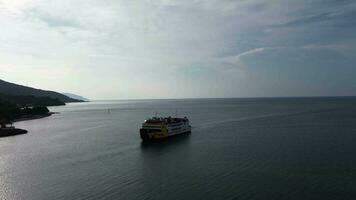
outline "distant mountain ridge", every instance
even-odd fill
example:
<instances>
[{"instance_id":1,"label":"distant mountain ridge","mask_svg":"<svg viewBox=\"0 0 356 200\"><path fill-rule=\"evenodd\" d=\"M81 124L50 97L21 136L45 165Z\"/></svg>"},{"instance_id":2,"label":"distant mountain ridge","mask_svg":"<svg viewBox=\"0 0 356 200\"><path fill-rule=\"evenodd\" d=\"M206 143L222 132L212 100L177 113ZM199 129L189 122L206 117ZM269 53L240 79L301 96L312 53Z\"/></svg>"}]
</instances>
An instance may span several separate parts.
<instances>
[{"instance_id":1,"label":"distant mountain ridge","mask_svg":"<svg viewBox=\"0 0 356 200\"><path fill-rule=\"evenodd\" d=\"M4 81L0 79L0 93L6 95L30 96L41 97L49 97L55 99L57 99L65 103L74 102L83 102L80 100L74 99L60 93L52 91L38 89L30 87L20 85Z\"/></svg>"},{"instance_id":2,"label":"distant mountain ridge","mask_svg":"<svg viewBox=\"0 0 356 200\"><path fill-rule=\"evenodd\" d=\"M90 101L90 100L84 97L71 93L61 93L73 99L75 99L83 101Z\"/></svg>"}]
</instances>

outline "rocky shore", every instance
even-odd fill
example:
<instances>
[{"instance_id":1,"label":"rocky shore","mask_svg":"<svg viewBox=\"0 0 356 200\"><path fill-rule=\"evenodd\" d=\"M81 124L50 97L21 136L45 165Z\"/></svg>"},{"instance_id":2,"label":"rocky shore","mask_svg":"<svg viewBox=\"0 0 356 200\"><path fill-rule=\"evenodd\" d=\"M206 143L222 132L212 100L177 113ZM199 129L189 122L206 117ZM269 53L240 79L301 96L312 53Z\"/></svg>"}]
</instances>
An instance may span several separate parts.
<instances>
[{"instance_id":1,"label":"rocky shore","mask_svg":"<svg viewBox=\"0 0 356 200\"><path fill-rule=\"evenodd\" d=\"M50 112L48 113L36 115L32 115L22 116L19 118L12 121L14 122L25 121L30 120L39 119L51 116L53 114L57 114L54 112Z\"/></svg>"},{"instance_id":2,"label":"rocky shore","mask_svg":"<svg viewBox=\"0 0 356 200\"><path fill-rule=\"evenodd\" d=\"M52 112L49 112L49 113L34 115L29 115L23 116L12 121L11 126L6 126L6 124L3 124L1 128L0 126L0 138L3 137L13 136L17 135L24 134L28 133L28 131L23 129L16 128L13 126L12 125L13 122L16 122L30 120L38 119L48 117L56 113Z\"/></svg>"},{"instance_id":3,"label":"rocky shore","mask_svg":"<svg viewBox=\"0 0 356 200\"><path fill-rule=\"evenodd\" d=\"M0 137L14 136L15 135L25 134L29 131L22 129L15 128L13 127L10 127L6 128L0 128Z\"/></svg>"}]
</instances>

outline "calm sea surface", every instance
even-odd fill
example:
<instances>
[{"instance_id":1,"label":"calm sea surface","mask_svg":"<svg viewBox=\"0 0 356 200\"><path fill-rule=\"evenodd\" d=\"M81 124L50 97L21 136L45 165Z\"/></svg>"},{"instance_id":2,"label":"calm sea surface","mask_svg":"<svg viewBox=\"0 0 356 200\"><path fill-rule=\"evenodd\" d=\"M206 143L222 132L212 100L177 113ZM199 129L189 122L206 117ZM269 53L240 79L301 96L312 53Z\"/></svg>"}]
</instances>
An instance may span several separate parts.
<instances>
[{"instance_id":1,"label":"calm sea surface","mask_svg":"<svg viewBox=\"0 0 356 200\"><path fill-rule=\"evenodd\" d=\"M302 98L272 99L214 99L105 101L71 104L59 107L51 107L50 111L61 112L47 118L16 123L17 127L27 129L29 134L4 138L0 138L0 199L52 200L59 199L213 199L356 199L356 98ZM192 134L172 138L163 142L149 144L141 142L138 132L142 121L156 112L162 115L174 115L177 108L179 116L188 116L193 127Z\"/></svg>"}]
</instances>

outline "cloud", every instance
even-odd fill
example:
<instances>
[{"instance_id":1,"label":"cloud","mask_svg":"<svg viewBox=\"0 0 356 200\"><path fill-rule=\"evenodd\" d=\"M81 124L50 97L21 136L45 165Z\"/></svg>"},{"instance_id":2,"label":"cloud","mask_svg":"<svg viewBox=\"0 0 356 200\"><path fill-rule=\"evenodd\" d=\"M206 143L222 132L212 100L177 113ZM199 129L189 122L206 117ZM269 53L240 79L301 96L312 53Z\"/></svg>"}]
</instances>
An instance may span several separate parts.
<instances>
[{"instance_id":1,"label":"cloud","mask_svg":"<svg viewBox=\"0 0 356 200\"><path fill-rule=\"evenodd\" d=\"M354 11L345 12L345 13L326 12L318 14L315 14L307 17L303 17L298 19L292 20L285 23L274 25L274 27L292 27L306 25L315 23L332 22L336 25L339 26L343 25L350 26L355 25L354 21L350 19L352 19L356 17L356 11L352 10Z\"/></svg>"},{"instance_id":2,"label":"cloud","mask_svg":"<svg viewBox=\"0 0 356 200\"><path fill-rule=\"evenodd\" d=\"M338 55L336 65L347 65L340 60L351 60L356 50L355 19L355 3L351 1L321 1L293 0L281 1L255 0L247 1L213 0L209 1L193 0L135 0L131 1L115 0L102 1L94 0L32 0L20 1L0 0L0 78L20 83L24 80L15 70L19 66L27 72L26 84L41 84L37 80L55 90L63 91L62 83L66 80L65 90L69 92L69 84L76 83L78 76L86 87L73 85L73 91L93 99L134 97L138 98L206 96L243 96L265 94L257 87L262 84L260 80L249 78L258 74L267 82L274 80L254 71L267 65L261 60L274 64L278 70L290 69L291 58L287 55L297 55L303 59L311 58L300 56L309 53L314 56L313 66L322 70L325 63L315 61L327 58L321 53L315 53L316 50L323 52L330 50L328 57L334 58L333 54ZM41 76L55 77L61 68L72 73L67 75L59 73L61 78L58 82L41 79ZM148 83L161 89L152 96L142 90ZM96 88L96 82L100 82L100 89L107 92L92 91L88 88ZM174 92L166 85L168 76L175 88ZM37 74L39 68L48 70L41 70L41 75ZM329 67L337 72L337 67ZM6 66L15 69L9 71Z\"/></svg>"},{"instance_id":3,"label":"cloud","mask_svg":"<svg viewBox=\"0 0 356 200\"><path fill-rule=\"evenodd\" d=\"M253 54L264 51L266 48L265 48L261 47L263 48L258 48L254 49L241 53L236 56L237 59L239 59L244 56Z\"/></svg>"},{"instance_id":4,"label":"cloud","mask_svg":"<svg viewBox=\"0 0 356 200\"><path fill-rule=\"evenodd\" d=\"M257 55L267 50L267 51L281 49L286 48L284 47L259 47L261 48L256 48L249 50L246 51L233 56L223 57L225 58L221 59L223 62L235 65L236 66L245 66L244 62L243 61L244 57L249 57L253 56L254 57L258 57Z\"/></svg>"}]
</instances>

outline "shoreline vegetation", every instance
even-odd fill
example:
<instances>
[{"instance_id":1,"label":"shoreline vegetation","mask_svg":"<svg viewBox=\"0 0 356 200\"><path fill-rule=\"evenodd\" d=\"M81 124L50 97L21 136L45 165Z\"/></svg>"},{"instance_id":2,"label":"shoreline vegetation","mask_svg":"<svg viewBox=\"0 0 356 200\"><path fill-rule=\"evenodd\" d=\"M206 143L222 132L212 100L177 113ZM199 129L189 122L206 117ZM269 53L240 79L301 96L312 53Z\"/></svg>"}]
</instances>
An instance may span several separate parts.
<instances>
[{"instance_id":1,"label":"shoreline vegetation","mask_svg":"<svg viewBox=\"0 0 356 200\"><path fill-rule=\"evenodd\" d=\"M83 100L79 99L72 98L63 94L57 92L38 89L20 85L4 81L0 79L0 137L8 136L27 133L27 130L18 129L13 126L13 123L21 121L38 119L50 116L55 113L49 111L48 106L61 106L71 102L84 102Z\"/></svg>"},{"instance_id":2,"label":"shoreline vegetation","mask_svg":"<svg viewBox=\"0 0 356 200\"><path fill-rule=\"evenodd\" d=\"M27 121L32 120L39 119L43 118L48 117L54 114L59 114L56 112L49 112L49 113L37 115L22 116L21 118L16 119L12 121L13 123L23 121Z\"/></svg>"},{"instance_id":3,"label":"shoreline vegetation","mask_svg":"<svg viewBox=\"0 0 356 200\"><path fill-rule=\"evenodd\" d=\"M50 112L46 106L38 105L31 105L27 104L25 105L15 104L8 102L4 102L1 98L0 100L0 137L15 136L13 135L25 134L29 131L21 129L19 129L14 127L13 124L15 122L38 119L50 116L54 113Z\"/></svg>"},{"instance_id":4,"label":"shoreline vegetation","mask_svg":"<svg viewBox=\"0 0 356 200\"><path fill-rule=\"evenodd\" d=\"M14 127L10 127L6 128L0 128L0 138L3 137L13 136L17 135L24 134L28 133L28 131L23 129L19 129Z\"/></svg>"},{"instance_id":5,"label":"shoreline vegetation","mask_svg":"<svg viewBox=\"0 0 356 200\"><path fill-rule=\"evenodd\" d=\"M19 118L13 120L13 121L6 123L1 124L0 129L0 138L3 137L13 136L17 135L24 134L28 133L28 131L23 129L15 128L12 124L16 122L32 120L39 119L51 116L53 114L58 114L55 112L47 112L49 113L34 115L30 115L22 116Z\"/></svg>"}]
</instances>

